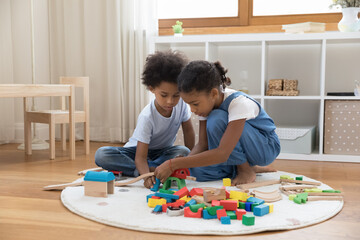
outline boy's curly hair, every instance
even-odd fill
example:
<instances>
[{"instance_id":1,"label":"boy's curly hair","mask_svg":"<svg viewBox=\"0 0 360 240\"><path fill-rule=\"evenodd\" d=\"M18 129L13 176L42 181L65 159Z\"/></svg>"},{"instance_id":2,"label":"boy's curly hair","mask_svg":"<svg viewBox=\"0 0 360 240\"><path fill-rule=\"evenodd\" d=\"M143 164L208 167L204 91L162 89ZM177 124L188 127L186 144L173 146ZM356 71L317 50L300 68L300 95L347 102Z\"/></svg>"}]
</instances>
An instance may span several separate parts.
<instances>
[{"instance_id":1,"label":"boy's curly hair","mask_svg":"<svg viewBox=\"0 0 360 240\"><path fill-rule=\"evenodd\" d=\"M188 62L187 58L182 52L178 51L173 51L169 50L167 51L158 51L153 54L150 54L146 59L144 70L142 74L142 82L145 86L150 87L156 87L160 85L162 81L164 81L177 84L177 78L181 71L185 66Z\"/></svg>"}]
</instances>

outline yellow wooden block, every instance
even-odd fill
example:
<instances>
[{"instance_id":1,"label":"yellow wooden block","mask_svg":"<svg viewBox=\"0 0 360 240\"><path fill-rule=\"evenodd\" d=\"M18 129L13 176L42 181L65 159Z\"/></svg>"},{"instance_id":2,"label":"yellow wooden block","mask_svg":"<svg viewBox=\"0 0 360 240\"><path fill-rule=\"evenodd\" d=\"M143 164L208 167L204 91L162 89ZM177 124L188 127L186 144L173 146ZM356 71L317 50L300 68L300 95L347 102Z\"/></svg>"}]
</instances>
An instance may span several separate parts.
<instances>
[{"instance_id":1,"label":"yellow wooden block","mask_svg":"<svg viewBox=\"0 0 360 240\"><path fill-rule=\"evenodd\" d=\"M271 203L264 203L269 206L269 213L272 213L274 208L274 205Z\"/></svg>"},{"instance_id":2,"label":"yellow wooden block","mask_svg":"<svg viewBox=\"0 0 360 240\"><path fill-rule=\"evenodd\" d=\"M229 178L223 178L223 186L231 186L231 179Z\"/></svg>"},{"instance_id":3,"label":"yellow wooden block","mask_svg":"<svg viewBox=\"0 0 360 240\"><path fill-rule=\"evenodd\" d=\"M148 201L148 205L150 208L154 208L157 205L161 205L166 204L166 199L163 198L159 199L150 198Z\"/></svg>"},{"instance_id":4,"label":"yellow wooden block","mask_svg":"<svg viewBox=\"0 0 360 240\"><path fill-rule=\"evenodd\" d=\"M179 199L182 200L184 200L186 203L191 200L191 198L186 196L183 197Z\"/></svg>"},{"instance_id":5,"label":"yellow wooden block","mask_svg":"<svg viewBox=\"0 0 360 240\"><path fill-rule=\"evenodd\" d=\"M248 194L247 193L238 191L230 190L230 198L233 199L234 199L242 201L246 201L248 197Z\"/></svg>"}]
</instances>

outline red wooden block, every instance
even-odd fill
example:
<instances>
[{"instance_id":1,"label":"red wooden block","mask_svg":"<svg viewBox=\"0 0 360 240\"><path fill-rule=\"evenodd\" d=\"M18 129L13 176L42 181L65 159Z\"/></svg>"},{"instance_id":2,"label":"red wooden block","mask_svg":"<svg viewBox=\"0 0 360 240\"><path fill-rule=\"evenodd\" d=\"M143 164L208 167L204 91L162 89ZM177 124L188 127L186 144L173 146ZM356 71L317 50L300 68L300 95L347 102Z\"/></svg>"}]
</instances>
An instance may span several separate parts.
<instances>
[{"instance_id":1,"label":"red wooden block","mask_svg":"<svg viewBox=\"0 0 360 240\"><path fill-rule=\"evenodd\" d=\"M180 199L181 198L185 196L189 195L189 191L187 187L186 186L182 188L173 194L174 195L178 195Z\"/></svg>"},{"instance_id":2,"label":"red wooden block","mask_svg":"<svg viewBox=\"0 0 360 240\"><path fill-rule=\"evenodd\" d=\"M151 198L156 199L160 199L161 197L156 196L152 196Z\"/></svg>"},{"instance_id":3,"label":"red wooden block","mask_svg":"<svg viewBox=\"0 0 360 240\"><path fill-rule=\"evenodd\" d=\"M236 209L235 211L237 218L237 220L242 220L242 216L246 214L246 211L243 209Z\"/></svg>"},{"instance_id":4,"label":"red wooden block","mask_svg":"<svg viewBox=\"0 0 360 240\"><path fill-rule=\"evenodd\" d=\"M211 205L214 206L220 206L220 201L218 200L212 200L212 201Z\"/></svg>"},{"instance_id":5,"label":"red wooden block","mask_svg":"<svg viewBox=\"0 0 360 240\"><path fill-rule=\"evenodd\" d=\"M237 209L238 203L237 201L231 200L220 200L220 206L223 206L225 210L231 211L235 211Z\"/></svg>"},{"instance_id":6,"label":"red wooden block","mask_svg":"<svg viewBox=\"0 0 360 240\"><path fill-rule=\"evenodd\" d=\"M216 211L217 217L220 221L221 219L221 217L227 216L227 214L225 209L220 209Z\"/></svg>"},{"instance_id":7,"label":"red wooden block","mask_svg":"<svg viewBox=\"0 0 360 240\"><path fill-rule=\"evenodd\" d=\"M186 200L177 200L176 202L164 204L162 206L162 211L165 212L167 211L168 206L175 207L177 207L184 206L186 202L184 201Z\"/></svg>"},{"instance_id":8,"label":"red wooden block","mask_svg":"<svg viewBox=\"0 0 360 240\"><path fill-rule=\"evenodd\" d=\"M201 188L194 188L189 192L191 193L189 193L191 197L195 195L202 196L203 196L203 189Z\"/></svg>"},{"instance_id":9,"label":"red wooden block","mask_svg":"<svg viewBox=\"0 0 360 240\"><path fill-rule=\"evenodd\" d=\"M175 177L181 179L186 179L186 176L190 176L190 172L189 169L185 168L183 169L178 169L173 172L171 176L171 177Z\"/></svg>"},{"instance_id":10,"label":"red wooden block","mask_svg":"<svg viewBox=\"0 0 360 240\"><path fill-rule=\"evenodd\" d=\"M197 212L196 213L192 212L190 208L188 207L187 206L184 210L184 217L198 218L202 218L202 214L203 208L199 208Z\"/></svg>"}]
</instances>

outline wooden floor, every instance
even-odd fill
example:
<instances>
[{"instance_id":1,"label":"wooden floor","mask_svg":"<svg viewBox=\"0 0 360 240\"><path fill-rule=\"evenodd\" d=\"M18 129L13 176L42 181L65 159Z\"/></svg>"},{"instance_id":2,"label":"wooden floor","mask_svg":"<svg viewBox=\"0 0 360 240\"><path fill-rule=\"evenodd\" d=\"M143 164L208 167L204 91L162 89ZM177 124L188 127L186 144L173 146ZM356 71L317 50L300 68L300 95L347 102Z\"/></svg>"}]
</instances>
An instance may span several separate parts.
<instances>
[{"instance_id":1,"label":"wooden floor","mask_svg":"<svg viewBox=\"0 0 360 240\"><path fill-rule=\"evenodd\" d=\"M0 240L12 239L21 240L57 239L61 240L72 239L80 240L101 239L111 240L116 239L170 239L174 240L181 239L239 239L239 236L199 236L177 235L147 233L111 227L88 220L72 213L63 206L60 200L60 192L42 191L42 187L46 185L69 182L78 178L77 171L94 167L94 154L97 148L110 144L104 143L91 143L91 152L89 156L84 155L83 142L76 142L77 151L76 160L69 160L68 152L62 152L60 148L56 149L56 160L48 160L48 150L35 151L31 157L25 157L24 152L17 149L17 144L0 145ZM241 236L241 238L260 239L284 239L289 240L302 239L360 239L360 164L302 161L276 160L275 165L278 170L286 171L316 179L344 192L345 196L345 204L343 210L336 216L322 223L296 230L270 232ZM59 142L56 147L60 147Z\"/></svg>"}]
</instances>

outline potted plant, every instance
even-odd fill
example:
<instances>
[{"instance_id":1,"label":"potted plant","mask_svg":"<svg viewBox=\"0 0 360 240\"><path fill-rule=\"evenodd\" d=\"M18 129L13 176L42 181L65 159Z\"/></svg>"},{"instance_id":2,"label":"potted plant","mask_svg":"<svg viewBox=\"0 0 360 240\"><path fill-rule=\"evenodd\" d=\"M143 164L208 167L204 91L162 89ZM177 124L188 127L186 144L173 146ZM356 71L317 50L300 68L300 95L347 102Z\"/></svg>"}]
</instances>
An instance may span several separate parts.
<instances>
[{"instance_id":1,"label":"potted plant","mask_svg":"<svg viewBox=\"0 0 360 240\"><path fill-rule=\"evenodd\" d=\"M176 21L176 24L172 26L174 32L174 36L182 36L182 34L184 30L182 27L182 25L183 23L179 21Z\"/></svg>"}]
</instances>

